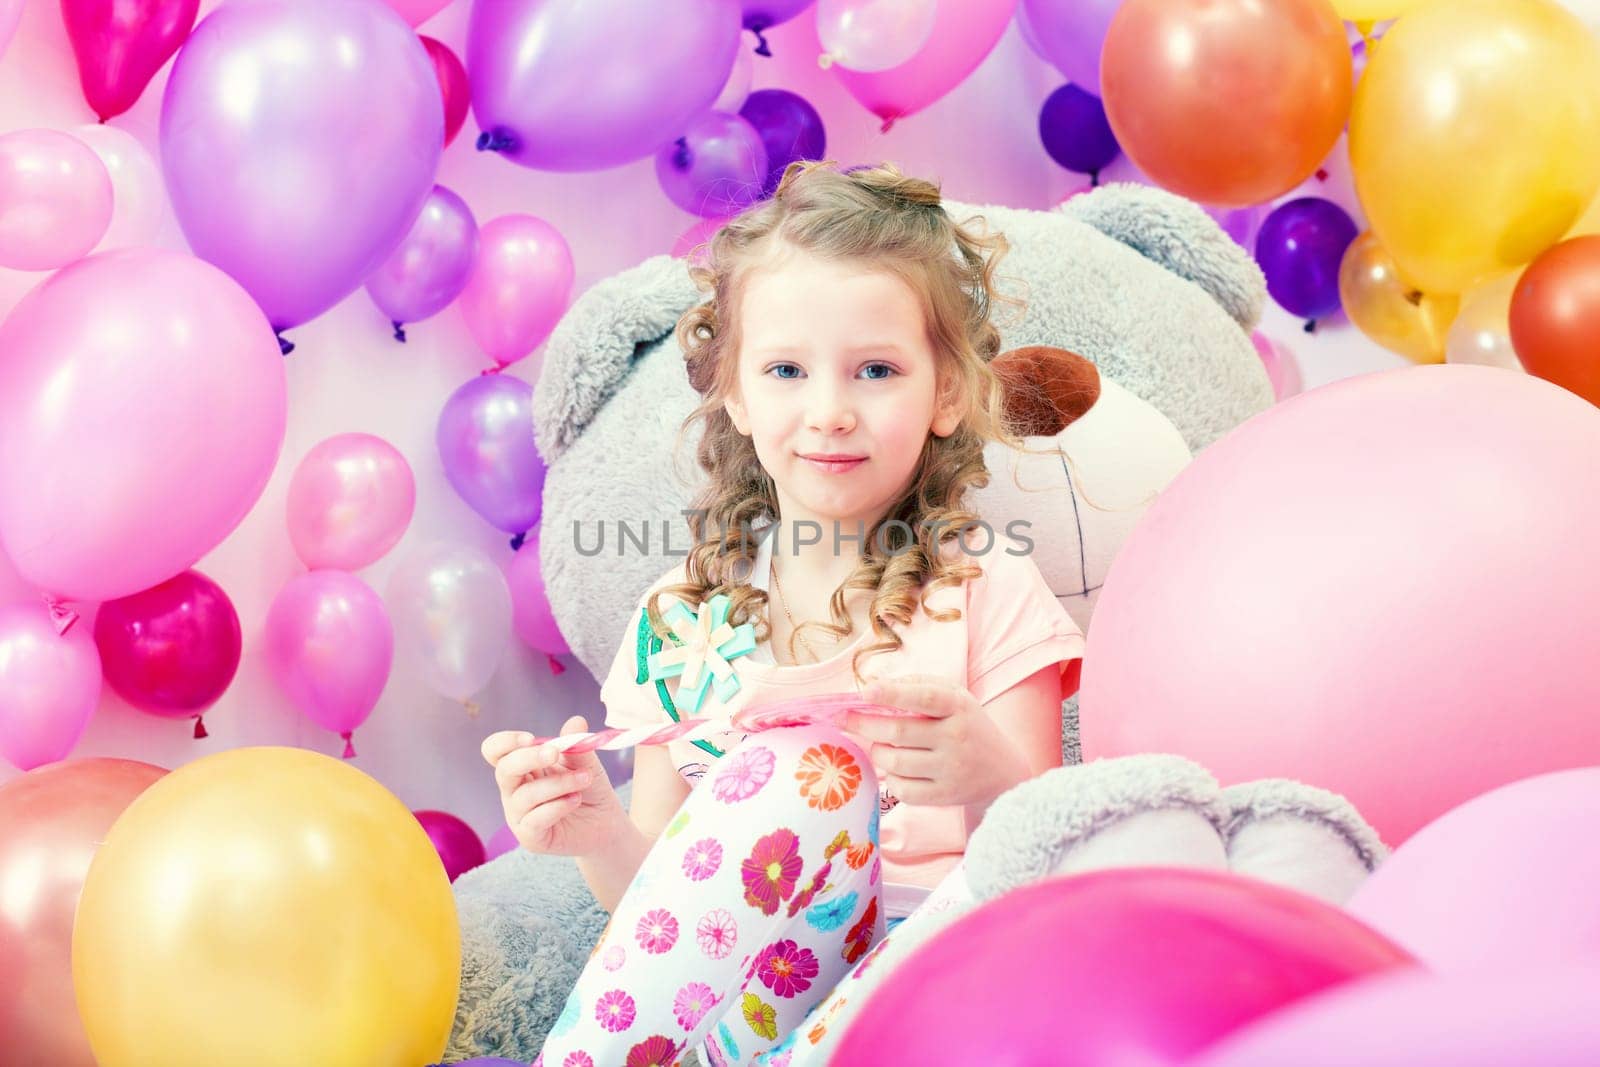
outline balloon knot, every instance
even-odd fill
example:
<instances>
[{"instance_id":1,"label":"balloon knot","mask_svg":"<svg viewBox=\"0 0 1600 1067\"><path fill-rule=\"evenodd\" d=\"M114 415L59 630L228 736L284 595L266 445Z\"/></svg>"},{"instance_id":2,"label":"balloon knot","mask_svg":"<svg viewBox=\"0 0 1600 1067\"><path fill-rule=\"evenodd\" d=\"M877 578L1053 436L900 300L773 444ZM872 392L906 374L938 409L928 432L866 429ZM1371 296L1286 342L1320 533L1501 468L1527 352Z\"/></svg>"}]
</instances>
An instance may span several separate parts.
<instances>
[{"instance_id":1,"label":"balloon knot","mask_svg":"<svg viewBox=\"0 0 1600 1067\"><path fill-rule=\"evenodd\" d=\"M1100 182L1100 173L1098 169L1090 172L1090 184L1091 188L1098 187Z\"/></svg>"},{"instance_id":2,"label":"balloon knot","mask_svg":"<svg viewBox=\"0 0 1600 1067\"><path fill-rule=\"evenodd\" d=\"M672 158L673 165L680 170L687 170L691 162L691 154L685 137L680 137L675 140L676 149Z\"/></svg>"},{"instance_id":3,"label":"balloon knot","mask_svg":"<svg viewBox=\"0 0 1600 1067\"><path fill-rule=\"evenodd\" d=\"M755 54L765 57L771 57L772 53L763 32L770 24L764 19L755 22L747 27L755 36L758 42L757 46L754 50Z\"/></svg>"},{"instance_id":4,"label":"balloon knot","mask_svg":"<svg viewBox=\"0 0 1600 1067\"><path fill-rule=\"evenodd\" d=\"M280 346L280 351L283 356L287 356L295 349L295 345L284 337L280 332L275 334Z\"/></svg>"},{"instance_id":5,"label":"balloon knot","mask_svg":"<svg viewBox=\"0 0 1600 1067\"><path fill-rule=\"evenodd\" d=\"M1306 320L1303 326L1304 333L1312 334L1316 333L1317 323L1316 319L1312 318Z\"/></svg>"},{"instance_id":6,"label":"balloon knot","mask_svg":"<svg viewBox=\"0 0 1600 1067\"><path fill-rule=\"evenodd\" d=\"M339 735L345 742L345 747L343 751L342 758L347 759L355 758L356 754L353 746L352 731L345 731Z\"/></svg>"},{"instance_id":7,"label":"balloon knot","mask_svg":"<svg viewBox=\"0 0 1600 1067\"><path fill-rule=\"evenodd\" d=\"M819 68L826 70L830 69L835 61L833 56L829 53L824 52L818 56L818 64Z\"/></svg>"},{"instance_id":8,"label":"balloon knot","mask_svg":"<svg viewBox=\"0 0 1600 1067\"><path fill-rule=\"evenodd\" d=\"M526 536L526 531L515 533L510 542L510 546L513 551L520 551L525 542Z\"/></svg>"},{"instance_id":9,"label":"balloon knot","mask_svg":"<svg viewBox=\"0 0 1600 1067\"><path fill-rule=\"evenodd\" d=\"M71 608L62 602L50 596L44 596L44 601L50 617L58 636L64 636L78 620L80 616Z\"/></svg>"},{"instance_id":10,"label":"balloon knot","mask_svg":"<svg viewBox=\"0 0 1600 1067\"><path fill-rule=\"evenodd\" d=\"M461 701L465 712L471 719L478 719L481 710L480 705L469 699Z\"/></svg>"},{"instance_id":11,"label":"balloon knot","mask_svg":"<svg viewBox=\"0 0 1600 1067\"><path fill-rule=\"evenodd\" d=\"M517 141L514 135L509 131L498 127L491 131L485 131L480 134L476 142L476 146L479 151L503 152L516 147Z\"/></svg>"},{"instance_id":12,"label":"balloon knot","mask_svg":"<svg viewBox=\"0 0 1600 1067\"><path fill-rule=\"evenodd\" d=\"M196 715L193 736L194 739L206 739L209 735L203 724L203 717L200 715Z\"/></svg>"},{"instance_id":13,"label":"balloon knot","mask_svg":"<svg viewBox=\"0 0 1600 1067\"><path fill-rule=\"evenodd\" d=\"M398 321L393 321L393 336L395 340L401 343L405 343L407 339L402 323Z\"/></svg>"},{"instance_id":14,"label":"balloon knot","mask_svg":"<svg viewBox=\"0 0 1600 1067\"><path fill-rule=\"evenodd\" d=\"M1404 299L1413 306L1420 306L1424 295L1420 290L1409 290L1404 295Z\"/></svg>"},{"instance_id":15,"label":"balloon knot","mask_svg":"<svg viewBox=\"0 0 1600 1067\"><path fill-rule=\"evenodd\" d=\"M880 133L885 134L891 130L896 121L896 117L889 117L884 120L880 128Z\"/></svg>"},{"instance_id":16,"label":"balloon knot","mask_svg":"<svg viewBox=\"0 0 1600 1067\"><path fill-rule=\"evenodd\" d=\"M547 653L547 664L553 676L559 676L567 669L554 654Z\"/></svg>"},{"instance_id":17,"label":"balloon knot","mask_svg":"<svg viewBox=\"0 0 1600 1067\"><path fill-rule=\"evenodd\" d=\"M509 364L502 361L496 360L495 365L480 372L480 376L497 375L501 374Z\"/></svg>"},{"instance_id":18,"label":"balloon knot","mask_svg":"<svg viewBox=\"0 0 1600 1067\"><path fill-rule=\"evenodd\" d=\"M1324 168L1319 168L1315 173L1315 177L1320 181L1325 182L1329 179L1329 172Z\"/></svg>"}]
</instances>

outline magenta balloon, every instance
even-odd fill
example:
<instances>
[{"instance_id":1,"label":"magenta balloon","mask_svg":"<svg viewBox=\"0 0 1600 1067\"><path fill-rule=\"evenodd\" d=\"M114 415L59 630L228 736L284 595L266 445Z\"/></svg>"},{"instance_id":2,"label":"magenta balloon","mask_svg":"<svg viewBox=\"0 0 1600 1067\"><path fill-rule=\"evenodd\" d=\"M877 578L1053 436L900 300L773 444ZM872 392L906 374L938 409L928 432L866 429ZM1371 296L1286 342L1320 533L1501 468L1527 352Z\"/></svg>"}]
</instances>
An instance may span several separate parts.
<instances>
[{"instance_id":1,"label":"magenta balloon","mask_svg":"<svg viewBox=\"0 0 1600 1067\"><path fill-rule=\"evenodd\" d=\"M1050 62L1071 82L1096 96L1100 95L1100 54L1111 20L1123 0L1021 0L1022 12L1037 51Z\"/></svg>"},{"instance_id":2,"label":"magenta balloon","mask_svg":"<svg viewBox=\"0 0 1600 1067\"><path fill-rule=\"evenodd\" d=\"M1308 896L1259 881L1203 870L1143 867L1107 870L1035 883L984 904L921 947L873 992L834 1053L838 1063L965 1063L1050 1064L1066 1067L1177 1063L1249 1021L1339 984L1413 963L1404 952L1343 912Z\"/></svg>"},{"instance_id":3,"label":"magenta balloon","mask_svg":"<svg viewBox=\"0 0 1600 1067\"><path fill-rule=\"evenodd\" d=\"M128 110L135 103L154 74L170 59L191 32L199 7L199 0L75 0L60 0L63 21L75 55L86 100L103 122Z\"/></svg>"},{"instance_id":4,"label":"magenta balloon","mask_svg":"<svg viewBox=\"0 0 1600 1067\"><path fill-rule=\"evenodd\" d=\"M883 120L886 128L897 119L915 113L949 92L975 70L999 42L1014 13L1017 0L966 0L938 4L933 32L926 45L909 61L890 70L868 73L851 71L835 64L831 69L837 78L860 103Z\"/></svg>"},{"instance_id":5,"label":"magenta balloon","mask_svg":"<svg viewBox=\"0 0 1600 1067\"><path fill-rule=\"evenodd\" d=\"M275 597L268 612L264 638L269 669L292 703L313 722L350 740L351 733L371 714L385 686L393 661L393 631L380 596L358 578L340 570L317 570L292 578Z\"/></svg>"},{"instance_id":6,"label":"magenta balloon","mask_svg":"<svg viewBox=\"0 0 1600 1067\"><path fill-rule=\"evenodd\" d=\"M519 214L498 217L485 224L480 232L477 257L471 274L460 296L460 307L469 329L482 349L502 367L525 357L549 335L569 305L575 274L570 249L560 232L543 220L529 215Z\"/></svg>"},{"instance_id":7,"label":"magenta balloon","mask_svg":"<svg viewBox=\"0 0 1600 1067\"><path fill-rule=\"evenodd\" d=\"M545 466L535 445L531 385L519 379L502 374L485 374L461 386L446 402L437 427L436 442L448 481L462 499L493 526L510 533L523 534L533 529L541 514Z\"/></svg>"},{"instance_id":8,"label":"magenta balloon","mask_svg":"<svg viewBox=\"0 0 1600 1067\"><path fill-rule=\"evenodd\" d=\"M101 688L101 666L94 642L84 625L74 625L64 634L59 634L43 601L32 601L0 606L0 756L22 771L64 759L77 744L97 704Z\"/></svg>"},{"instance_id":9,"label":"magenta balloon","mask_svg":"<svg viewBox=\"0 0 1600 1067\"><path fill-rule=\"evenodd\" d=\"M465 288L474 266L478 245L477 223L464 199L446 187L435 185L405 238L366 283L366 289L379 308L395 324L397 340L405 339L401 324L425 320L447 307Z\"/></svg>"},{"instance_id":10,"label":"magenta balloon","mask_svg":"<svg viewBox=\"0 0 1600 1067\"><path fill-rule=\"evenodd\" d=\"M486 862L487 857L485 845L469 825L455 815L435 810L420 810L413 813L423 827L438 853L450 881L454 882L461 874Z\"/></svg>"},{"instance_id":11,"label":"magenta balloon","mask_svg":"<svg viewBox=\"0 0 1600 1067\"><path fill-rule=\"evenodd\" d=\"M312 448L297 466L289 486L287 508L289 534L297 555L309 569L359 570L381 558L400 541L412 518L415 505L415 482L412 470L402 454L381 437L352 432L325 439Z\"/></svg>"},{"instance_id":12,"label":"magenta balloon","mask_svg":"<svg viewBox=\"0 0 1600 1067\"><path fill-rule=\"evenodd\" d=\"M486 859L494 859L518 847L518 843L509 825L502 824L496 830L486 844Z\"/></svg>"},{"instance_id":13,"label":"magenta balloon","mask_svg":"<svg viewBox=\"0 0 1600 1067\"><path fill-rule=\"evenodd\" d=\"M189 717L208 708L222 696L233 679L240 661L242 643L240 622L236 610L221 586L191 569L151 589L102 604L93 631L106 682L131 705L152 713L175 718Z\"/></svg>"},{"instance_id":14,"label":"magenta balloon","mask_svg":"<svg viewBox=\"0 0 1600 1067\"><path fill-rule=\"evenodd\" d=\"M22 577L40 589L71 600L104 601L147 589L190 567L229 535L258 499L275 466L286 428L284 363L264 317L245 292L223 272L186 254L135 247L98 254L68 266L28 293L0 327L0 541Z\"/></svg>"},{"instance_id":15,"label":"magenta balloon","mask_svg":"<svg viewBox=\"0 0 1600 1067\"><path fill-rule=\"evenodd\" d=\"M686 211L706 217L734 215L761 198L768 168L768 156L760 134L750 122L736 114L708 111L693 119L682 136L659 149L655 160L658 182L671 200Z\"/></svg>"},{"instance_id":16,"label":"magenta balloon","mask_svg":"<svg viewBox=\"0 0 1600 1067\"><path fill-rule=\"evenodd\" d=\"M521 640L534 649L553 655L568 654L570 650L556 622L547 594L541 566L539 530L535 528L528 533L524 543L503 567L511 593L513 609L513 630Z\"/></svg>"},{"instance_id":17,"label":"magenta balloon","mask_svg":"<svg viewBox=\"0 0 1600 1067\"><path fill-rule=\"evenodd\" d=\"M385 0L412 27L419 25L447 6L450 0Z\"/></svg>"},{"instance_id":18,"label":"magenta balloon","mask_svg":"<svg viewBox=\"0 0 1600 1067\"><path fill-rule=\"evenodd\" d=\"M736 0L676 0L672 3L642 3L637 0L500 0L473 4L466 53L474 114L482 131L478 147L497 150L524 167L562 171L599 170L650 156L660 145L679 135L690 119L717 99L729 76L740 41L740 9Z\"/></svg>"},{"instance_id":19,"label":"magenta balloon","mask_svg":"<svg viewBox=\"0 0 1600 1067\"><path fill-rule=\"evenodd\" d=\"M228 271L256 299L277 331L308 321L346 297L379 267L410 229L432 187L443 144L443 105L434 66L416 34L391 9L372 0L255 0L244 4L225 4L202 21L178 56L165 92L160 133L163 167L175 213L194 253Z\"/></svg>"},{"instance_id":20,"label":"magenta balloon","mask_svg":"<svg viewBox=\"0 0 1600 1067\"><path fill-rule=\"evenodd\" d=\"M29 271L56 269L91 252L109 227L113 213L113 186L104 162L85 142L54 129L27 129L0 135L0 266Z\"/></svg>"}]
</instances>

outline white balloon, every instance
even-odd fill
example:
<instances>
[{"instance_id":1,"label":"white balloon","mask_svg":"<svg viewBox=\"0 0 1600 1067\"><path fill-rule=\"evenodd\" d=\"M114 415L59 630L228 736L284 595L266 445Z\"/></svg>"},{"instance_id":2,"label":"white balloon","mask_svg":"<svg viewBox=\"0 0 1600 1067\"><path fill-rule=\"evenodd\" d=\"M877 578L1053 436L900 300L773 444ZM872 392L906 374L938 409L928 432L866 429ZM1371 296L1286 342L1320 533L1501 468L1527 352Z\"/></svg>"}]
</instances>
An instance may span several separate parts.
<instances>
[{"instance_id":1,"label":"white balloon","mask_svg":"<svg viewBox=\"0 0 1600 1067\"><path fill-rule=\"evenodd\" d=\"M384 597L395 630L396 664L405 669L417 669L431 689L451 699L465 702L487 684L502 660L512 634L512 597L502 572L487 555L471 546L436 544L408 553L390 576Z\"/></svg>"},{"instance_id":2,"label":"white balloon","mask_svg":"<svg viewBox=\"0 0 1600 1067\"><path fill-rule=\"evenodd\" d=\"M139 139L122 128L90 122L69 131L85 143L101 158L110 176L113 189L113 211L112 220L104 236L93 251L100 252L112 249L152 244L162 224L166 209L166 195L161 172L150 153Z\"/></svg>"},{"instance_id":3,"label":"white balloon","mask_svg":"<svg viewBox=\"0 0 1600 1067\"><path fill-rule=\"evenodd\" d=\"M816 11L818 34L825 51L822 64L836 63L849 70L871 72L892 69L912 59L931 38L936 19L936 0L818 0Z\"/></svg>"}]
</instances>

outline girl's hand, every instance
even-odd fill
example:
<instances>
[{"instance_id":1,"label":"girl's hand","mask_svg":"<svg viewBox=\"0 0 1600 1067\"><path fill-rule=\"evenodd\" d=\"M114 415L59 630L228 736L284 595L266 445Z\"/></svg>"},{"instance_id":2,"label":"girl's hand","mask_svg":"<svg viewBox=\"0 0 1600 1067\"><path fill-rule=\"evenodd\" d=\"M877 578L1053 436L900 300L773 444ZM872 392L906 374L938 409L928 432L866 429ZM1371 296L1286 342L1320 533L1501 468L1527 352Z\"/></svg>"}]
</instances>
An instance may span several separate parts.
<instances>
[{"instance_id":1,"label":"girl's hand","mask_svg":"<svg viewBox=\"0 0 1600 1067\"><path fill-rule=\"evenodd\" d=\"M868 755L888 791L907 804L947 806L966 805L980 812L997 796L1028 778L1031 772L1016 749L966 688L936 677L906 676L873 681L862 693L863 700L917 712L919 717L884 717L851 711L845 729L868 743Z\"/></svg>"},{"instance_id":2,"label":"girl's hand","mask_svg":"<svg viewBox=\"0 0 1600 1067\"><path fill-rule=\"evenodd\" d=\"M617 839L619 831L630 827L627 815L595 753L565 755L548 745L535 745L533 735L516 731L501 731L486 738L481 748L485 760L493 767L507 825L523 848L532 852L577 856L591 855ZM587 730L585 719L576 715L563 726L561 735Z\"/></svg>"}]
</instances>

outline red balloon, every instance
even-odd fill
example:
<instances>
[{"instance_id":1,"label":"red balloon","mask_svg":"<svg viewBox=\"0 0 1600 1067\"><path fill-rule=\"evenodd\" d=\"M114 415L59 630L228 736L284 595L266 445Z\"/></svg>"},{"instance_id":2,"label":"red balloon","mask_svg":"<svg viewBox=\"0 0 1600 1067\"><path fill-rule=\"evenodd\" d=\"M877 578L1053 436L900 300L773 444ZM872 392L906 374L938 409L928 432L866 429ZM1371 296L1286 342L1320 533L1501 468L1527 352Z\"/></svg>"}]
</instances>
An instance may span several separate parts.
<instances>
[{"instance_id":1,"label":"red balloon","mask_svg":"<svg viewBox=\"0 0 1600 1067\"><path fill-rule=\"evenodd\" d=\"M152 77L186 40L195 22L200 0L60 0L64 22L76 58L85 98L103 121L127 111L135 103Z\"/></svg>"},{"instance_id":2,"label":"red balloon","mask_svg":"<svg viewBox=\"0 0 1600 1067\"><path fill-rule=\"evenodd\" d=\"M1509 314L1510 336L1514 350L1526 371L1561 386L1600 406L1600 235L1587 235L1561 242L1536 257L1520 277L1513 294Z\"/></svg>"},{"instance_id":3,"label":"red balloon","mask_svg":"<svg viewBox=\"0 0 1600 1067\"><path fill-rule=\"evenodd\" d=\"M147 787L168 772L162 768L135 761L97 758L49 764L0 785L0 1036L0 1066L94 1067L95 1062L78 1014L71 971L71 936L77 904L87 870L98 846L123 810Z\"/></svg>"},{"instance_id":4,"label":"red balloon","mask_svg":"<svg viewBox=\"0 0 1600 1067\"><path fill-rule=\"evenodd\" d=\"M228 688L240 663L242 639L238 614L226 594L214 581L191 569L145 591L102 604L93 630L106 681L129 703L143 710L172 719L195 716L216 702Z\"/></svg>"},{"instance_id":5,"label":"red balloon","mask_svg":"<svg viewBox=\"0 0 1600 1067\"><path fill-rule=\"evenodd\" d=\"M448 147L458 134L465 120L470 102L470 89L466 71L462 62L447 46L432 37L420 36L421 41L433 63L443 98L445 121L444 145Z\"/></svg>"},{"instance_id":6,"label":"red balloon","mask_svg":"<svg viewBox=\"0 0 1600 1067\"><path fill-rule=\"evenodd\" d=\"M451 883L463 873L486 862L487 856L485 845L467 823L450 813L434 810L420 810L413 813L425 830L439 855Z\"/></svg>"},{"instance_id":7,"label":"red balloon","mask_svg":"<svg viewBox=\"0 0 1600 1067\"><path fill-rule=\"evenodd\" d=\"M1126 0L1112 18L1101 55L1101 92L1108 119L1119 144L1133 162L1160 186L1209 205L1241 207L1268 201L1298 185L1316 171L1335 144L1348 118L1352 100L1353 66L1345 28L1328 0Z\"/></svg>"},{"instance_id":8,"label":"red balloon","mask_svg":"<svg viewBox=\"0 0 1600 1067\"><path fill-rule=\"evenodd\" d=\"M1245 1023L1342 982L1415 963L1404 951L1339 909L1289 889L1224 873L1193 869L1139 867L1049 879L1006 894L977 908L917 950L873 993L844 1035L832 1062L1042 1064L1072 1067L1179 1063Z\"/></svg>"}]
</instances>

